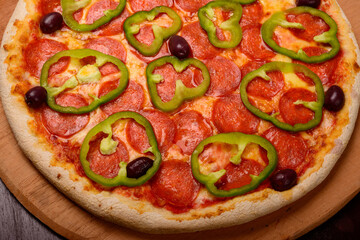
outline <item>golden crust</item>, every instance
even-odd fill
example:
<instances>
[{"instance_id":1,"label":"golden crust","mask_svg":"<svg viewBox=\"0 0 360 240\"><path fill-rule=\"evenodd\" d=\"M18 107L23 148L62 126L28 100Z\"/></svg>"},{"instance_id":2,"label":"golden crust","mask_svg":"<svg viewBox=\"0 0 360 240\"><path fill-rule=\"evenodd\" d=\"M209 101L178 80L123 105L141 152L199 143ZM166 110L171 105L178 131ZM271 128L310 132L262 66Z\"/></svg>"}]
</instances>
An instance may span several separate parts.
<instances>
[{"instance_id":1,"label":"golden crust","mask_svg":"<svg viewBox=\"0 0 360 240\"><path fill-rule=\"evenodd\" d=\"M31 115L23 103L19 101L18 96L11 94L13 81L17 74L8 70L6 64L1 64L0 76L1 96L6 115L17 140L25 153L44 176L62 192L88 211L102 218L143 232L162 233L188 232L226 227L244 223L265 215L295 201L310 191L322 182L327 176L345 148L352 134L359 107L359 82L360 78L358 64L360 64L358 47L349 23L335 0L329 0L325 3L330 5L332 14L340 26L340 38L346 61L349 63L348 74L352 78L343 86L346 95L352 98L346 98L345 110L340 115L347 120L342 127L337 129L333 136L329 141L333 143L325 150L319 152L317 162L301 178L298 185L286 192L277 192L271 189L267 189L240 197L205 208L192 210L182 214L175 214L160 208L156 208L147 202L135 201L120 195L104 192L84 191L89 184L87 179L80 178L75 182L72 176L75 172L71 169L54 166L51 162L53 157L51 150L46 147L32 131L28 123L31 119ZM5 45L13 40L14 24L19 28L20 21L16 23L15 19L23 20L30 9L26 10L26 2L20 0L6 29L3 39L0 52L0 61L4 62L10 52L14 53L11 49L11 45ZM26 30L22 36L17 36L18 41L27 42ZM265 4L271 0L262 0Z\"/></svg>"}]
</instances>

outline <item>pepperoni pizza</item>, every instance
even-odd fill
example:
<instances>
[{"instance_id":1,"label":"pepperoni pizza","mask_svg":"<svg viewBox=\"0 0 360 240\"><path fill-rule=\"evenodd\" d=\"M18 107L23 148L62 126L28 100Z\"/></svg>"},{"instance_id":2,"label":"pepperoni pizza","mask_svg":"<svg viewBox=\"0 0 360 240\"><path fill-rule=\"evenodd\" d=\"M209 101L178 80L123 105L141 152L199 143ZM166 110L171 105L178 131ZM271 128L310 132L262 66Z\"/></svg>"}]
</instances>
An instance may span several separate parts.
<instances>
[{"instance_id":1,"label":"pepperoni pizza","mask_svg":"<svg viewBox=\"0 0 360 240\"><path fill-rule=\"evenodd\" d=\"M1 51L1 95L6 114L20 146L34 164L50 182L81 206L101 218L142 231L154 233L189 232L231 226L247 222L276 210L300 198L324 180L344 150L353 130L359 106L359 82L358 47L347 21L335 0L308 1L304 0L234 0L230 1L190 0L97 0L90 1L55 0L20 0L4 35Z\"/></svg>"}]
</instances>

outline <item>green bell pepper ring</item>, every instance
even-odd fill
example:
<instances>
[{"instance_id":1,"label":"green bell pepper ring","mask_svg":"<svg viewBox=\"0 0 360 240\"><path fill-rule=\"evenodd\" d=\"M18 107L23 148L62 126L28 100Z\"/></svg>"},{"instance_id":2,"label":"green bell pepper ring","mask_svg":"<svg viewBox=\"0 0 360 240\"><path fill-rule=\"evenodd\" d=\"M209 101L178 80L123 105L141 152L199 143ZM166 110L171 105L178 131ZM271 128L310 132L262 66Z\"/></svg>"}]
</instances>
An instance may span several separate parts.
<instances>
[{"instance_id":1,"label":"green bell pepper ring","mask_svg":"<svg viewBox=\"0 0 360 240\"><path fill-rule=\"evenodd\" d=\"M87 113L92 111L102 104L110 101L114 99L122 93L128 85L129 75L127 68L123 62L117 58L109 55L104 54L95 50L87 49L77 49L75 50L68 50L62 51L56 54L46 61L42 69L40 79L40 85L47 90L47 103L49 107L58 112L64 113L79 114ZM71 57L80 59L91 56L96 57L96 63L93 65L96 70L103 65L108 62L115 64L118 68L121 73L121 78L120 76L118 87L100 98L93 96L94 100L87 106L82 107L78 108L72 107L67 107L61 106L56 103L55 97L66 89L75 87L79 84L78 79L74 76L65 82L63 86L59 87L52 87L48 85L48 80L49 70L52 64L56 63L60 58L65 57ZM86 75L82 77L86 80ZM101 75L97 77L101 77Z\"/></svg>"},{"instance_id":2,"label":"green bell pepper ring","mask_svg":"<svg viewBox=\"0 0 360 240\"><path fill-rule=\"evenodd\" d=\"M238 132L234 132L230 133L224 133L212 136L202 141L195 149L191 157L191 165L193 176L200 182L205 185L210 193L218 197L231 197L244 194L255 189L273 172L277 165L277 159L278 161L277 153L273 145L269 141L262 137L255 135L249 135ZM201 173L200 169L199 156L203 151L206 145L216 142L238 145L239 150L237 155L233 157L230 161L235 164L239 164L241 161L241 156L245 148L248 143L256 143L267 151L267 157L269 161L268 165L264 169L258 176L250 175L251 179L251 183L241 187L228 190L221 190L216 187L215 184L227 171L224 169L206 175Z\"/></svg>"},{"instance_id":3,"label":"green bell pepper ring","mask_svg":"<svg viewBox=\"0 0 360 240\"><path fill-rule=\"evenodd\" d=\"M293 59L299 60L308 63L318 63L326 61L336 56L340 49L340 45L337 36L337 30L338 28L336 22L326 13L314 8L308 7L298 7L289 9L282 12L278 12L274 14L262 25L261 32L263 40L267 43L267 45L275 51L282 54L287 56ZM305 29L300 23L289 22L285 19L287 14L300 14L302 13L309 13L314 16L320 17L322 19L327 23L330 28L329 31L325 32L320 35L314 37L314 41L320 43L329 44L332 48L329 52L322 54L318 56L314 56L310 57L301 49L297 52L281 47L277 44L273 38L273 34L277 25L286 28L290 28Z\"/></svg>"},{"instance_id":4,"label":"green bell pepper ring","mask_svg":"<svg viewBox=\"0 0 360 240\"><path fill-rule=\"evenodd\" d=\"M157 54L160 50L163 44L163 42L171 36L175 34L181 29L182 23L180 16L176 12L170 8L165 6L156 7L149 11L143 11L137 12L133 15L126 19L124 23L124 29L125 35L129 43L142 54L145 56L152 56ZM152 25L153 30L154 38L153 42L149 45L142 43L137 40L135 36L140 30L140 23L147 21L151 21L155 19L158 15L163 13L167 14L173 21L172 25L167 28L159 26L155 24Z\"/></svg>"},{"instance_id":5,"label":"green bell pepper ring","mask_svg":"<svg viewBox=\"0 0 360 240\"><path fill-rule=\"evenodd\" d=\"M115 9L111 10L111 9L104 11L104 16L95 21L91 24L81 24L74 19L74 13L80 9L88 6L91 2L91 0L78 0L80 1L72 0L61 0L62 13L64 21L70 28L76 31L82 32L89 31L93 30L107 23L112 19L117 16L121 14L124 9L126 4L126 0L119 0L119 4Z\"/></svg>"},{"instance_id":6,"label":"green bell pepper ring","mask_svg":"<svg viewBox=\"0 0 360 240\"><path fill-rule=\"evenodd\" d=\"M198 14L200 24L203 29L207 32L209 40L214 47L223 48L233 48L237 46L240 42L242 38L242 30L239 23L242 15L242 8L240 4L234 2L222 1L214 1L209 3L203 7L199 9ZM218 38L216 33L217 29L211 19L214 19L214 10L212 9L219 7L225 10L230 10L234 13L228 20L220 24L220 28L231 33L231 40L227 41L223 41Z\"/></svg>"},{"instance_id":7,"label":"green bell pepper ring","mask_svg":"<svg viewBox=\"0 0 360 240\"><path fill-rule=\"evenodd\" d=\"M248 74L244 77L240 85L240 92L241 98L243 102L247 109L257 116L267 121L269 121L279 128L284 130L296 132L310 129L316 126L321 122L322 116L322 109L324 102L324 92L322 84L320 78L314 73L309 69L303 65L299 64L280 62L271 62ZM270 79L266 73L272 71L280 71L284 73L290 73L299 72L312 79L315 85L315 90L317 97L317 102L312 102L298 101L293 104L302 105L314 112L314 118L306 123L300 123L293 125L279 121L276 117L277 114L273 115L268 114L263 112L254 106L249 102L247 91L247 87L250 82L257 77L260 77L264 79L269 81Z\"/></svg>"},{"instance_id":8,"label":"green bell pepper ring","mask_svg":"<svg viewBox=\"0 0 360 240\"><path fill-rule=\"evenodd\" d=\"M117 186L121 185L131 187L138 186L143 184L147 181L158 171L161 161L162 157L158 147L157 141L152 127L148 120L139 114L134 112L120 112L112 115L105 120L101 122L89 131L85 138L81 147L80 154L80 161L82 165L86 175L92 180L104 186L111 187ZM114 123L121 119L134 119L137 123L141 125L145 128L149 141L151 147L146 151L154 154L154 159L153 166L149 168L145 175L144 175L139 178L128 178L126 169L127 163L123 162L120 163L120 168L119 172L117 176L113 178L106 178L101 175L95 173L91 170L89 161L87 160L87 156L90 148L89 143L98 133L103 132L109 135L101 141L104 141L106 145L108 141L115 142L117 141L112 140L112 131L111 127ZM110 154L115 151L111 151L108 153L102 153L105 154ZM114 144L113 146L116 152L116 144ZM103 143L101 142L100 146L100 150Z\"/></svg>"},{"instance_id":9,"label":"green bell pepper ring","mask_svg":"<svg viewBox=\"0 0 360 240\"><path fill-rule=\"evenodd\" d=\"M205 94L209 87L210 83L210 75L208 70L204 63L196 59L190 58L181 61L177 58L173 56L165 56L154 61L149 64L146 69L147 84L152 102L156 108L166 112L172 111L178 108L184 101L193 99L201 96ZM183 84L181 80L176 80L176 85L174 97L168 102L163 102L159 95L157 91L156 84L160 83L163 79L162 75L157 74L153 74L155 68L165 65L165 64L170 63L178 73L184 71L187 67L191 65L201 70L203 78L203 80L201 84L194 88L188 88Z\"/></svg>"}]
</instances>

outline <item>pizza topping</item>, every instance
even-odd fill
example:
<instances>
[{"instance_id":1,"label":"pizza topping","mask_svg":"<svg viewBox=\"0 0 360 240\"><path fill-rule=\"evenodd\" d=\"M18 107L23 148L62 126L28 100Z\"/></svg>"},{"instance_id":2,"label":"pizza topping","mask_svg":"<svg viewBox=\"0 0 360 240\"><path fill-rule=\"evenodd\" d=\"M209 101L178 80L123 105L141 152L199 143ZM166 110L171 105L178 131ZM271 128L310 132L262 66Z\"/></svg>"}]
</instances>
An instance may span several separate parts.
<instances>
[{"instance_id":1,"label":"pizza topping","mask_svg":"<svg viewBox=\"0 0 360 240\"><path fill-rule=\"evenodd\" d=\"M90 163L90 167L93 172L106 178L113 178L117 176L120 168L119 166L120 162L129 162L129 155L125 145L122 141L116 138L113 141L117 144L115 147L113 152L108 154L101 153L101 146L105 138L98 138L95 140L90 142L90 149L88 153L87 158Z\"/></svg>"},{"instance_id":2,"label":"pizza topping","mask_svg":"<svg viewBox=\"0 0 360 240\"><path fill-rule=\"evenodd\" d=\"M345 96L343 91L340 86L334 85L327 90L325 97L324 106L327 110L335 112L340 111L343 107L345 103Z\"/></svg>"},{"instance_id":3,"label":"pizza topping","mask_svg":"<svg viewBox=\"0 0 360 240\"><path fill-rule=\"evenodd\" d=\"M146 174L146 173L153 165L154 161L151 159L147 157L141 157L132 161L127 165L126 169L128 178L139 178Z\"/></svg>"},{"instance_id":4,"label":"pizza topping","mask_svg":"<svg viewBox=\"0 0 360 240\"><path fill-rule=\"evenodd\" d=\"M169 47L171 54L175 56L180 59L184 59L190 56L191 50L190 46L186 40L182 37L177 35L173 35L169 40Z\"/></svg>"},{"instance_id":5,"label":"pizza topping","mask_svg":"<svg viewBox=\"0 0 360 240\"><path fill-rule=\"evenodd\" d=\"M296 103L297 101L301 101L312 102L316 101L316 95L308 90L300 88L292 88L285 93L281 98L279 104L279 108L281 117L283 118L284 122L294 126L294 125L299 123L304 124L310 121L314 118L314 112L310 109L302 105Z\"/></svg>"},{"instance_id":6,"label":"pizza topping","mask_svg":"<svg viewBox=\"0 0 360 240\"><path fill-rule=\"evenodd\" d=\"M75 18L75 13L87 6L92 2L89 0L80 1L72 0L62 0L61 7L62 5L64 23L73 30L81 32L91 31L107 23L112 19L121 14L124 9L126 4L126 0L120 0L116 8L114 8L115 6L108 1L101 1L94 4L95 6L94 10L90 9L92 16L88 17L92 19L87 20L87 22L93 22L89 24L83 24L78 22ZM108 6L110 8L104 8Z\"/></svg>"},{"instance_id":7,"label":"pizza topping","mask_svg":"<svg viewBox=\"0 0 360 240\"><path fill-rule=\"evenodd\" d=\"M301 171L309 164L306 157L309 150L304 140L300 134L294 133L290 133L274 127L273 127L264 132L262 136L269 140L274 146L278 154L278 162L277 169L281 170L286 169L291 169L295 170L299 174L303 172Z\"/></svg>"},{"instance_id":8,"label":"pizza topping","mask_svg":"<svg viewBox=\"0 0 360 240\"><path fill-rule=\"evenodd\" d=\"M282 73L278 71L273 71L275 72L268 72L267 74L271 80L267 81L265 80L259 77L258 77L253 80L248 84L247 91L250 96L253 96L263 98L269 100L280 92L280 90L284 87L285 83L284 81L284 77ZM259 68L265 64L267 62L263 61L251 61L241 68L242 77L253 71Z\"/></svg>"},{"instance_id":9,"label":"pizza topping","mask_svg":"<svg viewBox=\"0 0 360 240\"><path fill-rule=\"evenodd\" d=\"M61 29L63 23L63 19L61 14L57 12L52 12L42 17L42 18L40 22L40 28L43 33L48 34L49 34Z\"/></svg>"},{"instance_id":10,"label":"pizza topping","mask_svg":"<svg viewBox=\"0 0 360 240\"><path fill-rule=\"evenodd\" d=\"M325 32L329 31L329 27L323 19L319 17L314 16L308 13L301 13L303 14L293 15L287 15L286 18L287 21L293 23L300 23L303 27L302 29L294 28L295 29L290 28L289 30L297 37L301 39L303 39L310 42L313 41L314 37L315 37L324 33Z\"/></svg>"},{"instance_id":11,"label":"pizza topping","mask_svg":"<svg viewBox=\"0 0 360 240\"><path fill-rule=\"evenodd\" d=\"M321 0L296 0L296 6L306 6L314 8L318 8L320 6Z\"/></svg>"},{"instance_id":12,"label":"pizza topping","mask_svg":"<svg viewBox=\"0 0 360 240\"><path fill-rule=\"evenodd\" d=\"M180 113L176 115L174 119L177 131L175 137L175 143L181 150L185 154L191 154L198 144L204 139L212 135L212 131L211 127L208 122L199 112L195 111L186 111Z\"/></svg>"},{"instance_id":13,"label":"pizza topping","mask_svg":"<svg viewBox=\"0 0 360 240\"><path fill-rule=\"evenodd\" d=\"M49 132L58 136L67 138L73 135L83 129L88 123L90 118L88 114L76 115L68 114L64 114L56 112L47 107L45 107L42 112L42 119L46 128ZM69 106L76 108L85 107L88 103L82 96L78 94L73 94L67 93L59 95L56 99L56 103L64 107Z\"/></svg>"},{"instance_id":14,"label":"pizza topping","mask_svg":"<svg viewBox=\"0 0 360 240\"><path fill-rule=\"evenodd\" d=\"M241 72L238 66L233 62L221 56L214 57L216 58L206 60L205 63L209 71L210 75L210 85L208 90L205 95L215 97L220 96L224 96L230 94L237 89L240 83L241 79ZM194 79L197 80L199 79Z\"/></svg>"},{"instance_id":15,"label":"pizza topping","mask_svg":"<svg viewBox=\"0 0 360 240\"><path fill-rule=\"evenodd\" d=\"M70 50L59 52L52 57L44 64L40 80L40 85L48 91L47 100L49 107L56 111L64 113L80 114L90 112L92 111L102 104L112 100L121 94L125 89L128 83L128 72L127 68L123 62L117 58L113 57L91 49L78 49L74 50ZM113 63L120 70L121 74L118 81L118 87L107 94L99 98L92 96L94 100L88 105L83 107L77 108L69 106L60 106L55 100L57 95L69 88L75 88L81 81L76 77L80 77L83 83L87 83L88 79L95 76L99 77L98 68L107 63ZM96 63L90 66L81 68L77 75L70 78L60 87L55 87L49 86L48 79L50 66L57 62L63 57L70 57L80 59L91 57L95 57ZM94 72L88 71L90 69Z\"/></svg>"},{"instance_id":16,"label":"pizza topping","mask_svg":"<svg viewBox=\"0 0 360 240\"><path fill-rule=\"evenodd\" d=\"M80 161L83 167L85 174L92 180L104 186L112 187L121 185L131 187L142 185L152 177L157 171L161 162L161 155L159 150L158 150L156 138L150 123L145 118L139 114L134 112L120 112L112 115L91 129L86 136L83 142L80 153ZM104 140L110 138L113 142L112 135L112 126L118 121L124 119L132 119L144 127L150 143L150 148L146 151L152 153L154 157L153 164L150 168L147 169L146 174L138 178L129 178L127 175L127 160L117 156L117 161L122 160L117 166L120 166L117 173L112 174L111 177L106 177L94 171L91 166L91 162L89 158L91 152L90 147L92 140L99 134L105 134L108 136L100 142L100 150ZM116 152L110 154L105 156L113 156ZM119 146L119 141L115 141L118 142L117 149Z\"/></svg>"},{"instance_id":17,"label":"pizza topping","mask_svg":"<svg viewBox=\"0 0 360 240\"><path fill-rule=\"evenodd\" d=\"M144 92L142 86L132 81L131 80L128 86L122 94L113 100L101 106L101 109L109 116L115 113L123 111L138 111L142 108L144 101ZM118 87L119 81L118 80L114 81L108 81L103 83L100 87L99 91L98 96L101 97L112 91Z\"/></svg>"},{"instance_id":18,"label":"pizza topping","mask_svg":"<svg viewBox=\"0 0 360 240\"><path fill-rule=\"evenodd\" d=\"M234 2L214 1L209 3L200 9L198 13L199 21L202 28L207 32L209 40L214 47L223 48L233 48L237 46L240 42L242 37L242 31L239 23L242 15L242 9L241 5ZM221 8L221 10L231 12L231 17L227 20L221 23L219 27L222 30L230 33L230 40L223 40L218 38L217 33L217 28L213 22L216 17L214 12L214 8Z\"/></svg>"},{"instance_id":19,"label":"pizza topping","mask_svg":"<svg viewBox=\"0 0 360 240\"><path fill-rule=\"evenodd\" d=\"M176 5L182 9L183 10L191 13L195 13L203 6L212 1L213 0L174 0Z\"/></svg>"},{"instance_id":20,"label":"pizza topping","mask_svg":"<svg viewBox=\"0 0 360 240\"><path fill-rule=\"evenodd\" d=\"M294 60L294 63L304 64L307 67L312 71L318 75L324 85L332 85L335 79L332 76L336 69L339 63L339 59L341 55L340 52L336 57L332 59L325 62L319 63L314 64L314 63L310 64L304 63L300 61ZM327 50L319 47L306 47L302 50L310 57L315 56L319 56L319 55L327 53ZM298 75L299 77L305 81L307 81L307 80L304 76L300 75Z\"/></svg>"},{"instance_id":21,"label":"pizza topping","mask_svg":"<svg viewBox=\"0 0 360 240\"><path fill-rule=\"evenodd\" d=\"M196 58L204 59L208 58L212 58L219 54L219 49L215 48L209 41L208 37L206 33L201 27L198 21L187 25L182 28L181 34L184 39L186 39L190 46L192 50L193 56Z\"/></svg>"},{"instance_id":22,"label":"pizza topping","mask_svg":"<svg viewBox=\"0 0 360 240\"><path fill-rule=\"evenodd\" d=\"M140 112L151 124L155 133L156 138L158 142L159 150L163 153L167 151L173 143L174 138L176 129L173 121L165 114L159 111L155 110L147 110ZM146 135L145 129L138 124L134 121L130 121L127 125L126 129L126 133L129 144L139 153L144 153L150 146L149 141Z\"/></svg>"},{"instance_id":23,"label":"pizza topping","mask_svg":"<svg viewBox=\"0 0 360 240\"><path fill-rule=\"evenodd\" d=\"M270 181L271 185L275 191L285 191L290 189L297 184L297 172L292 169L284 169L277 172L273 175L271 176Z\"/></svg>"},{"instance_id":24,"label":"pizza topping","mask_svg":"<svg viewBox=\"0 0 360 240\"><path fill-rule=\"evenodd\" d=\"M124 22L130 15L129 11L125 8L123 12L120 15L113 19L108 23L102 26L95 30L95 33L100 36L111 36L119 34L123 32L123 24Z\"/></svg>"},{"instance_id":25,"label":"pizza topping","mask_svg":"<svg viewBox=\"0 0 360 240\"><path fill-rule=\"evenodd\" d=\"M274 57L275 57L275 53L270 49L266 46L262 39L260 32L260 28L261 26L259 23L258 25L252 26L249 27L244 29L243 34L243 38L241 42L239 47L240 51L250 58L256 60L263 60L270 59Z\"/></svg>"},{"instance_id":26,"label":"pizza topping","mask_svg":"<svg viewBox=\"0 0 360 240\"><path fill-rule=\"evenodd\" d=\"M321 122L322 116L322 109L324 101L324 92L322 84L318 76L303 65L283 62L272 62L264 65L258 69L246 75L242 81L240 87L240 95L245 107L257 116L267 121L269 121L279 128L289 131L302 131L310 129L316 126ZM250 82L255 78L259 77L267 81L270 81L270 77L266 74L273 71L280 71L283 73L301 73L309 79L313 80L315 86L316 98L315 94L305 89L301 89L299 90L304 91L309 95L302 100L301 95L297 100L291 98L292 94L290 89L288 95L291 100L287 101L285 96L282 103L280 100L279 108L281 108L281 115L284 119L285 114L286 116L283 123L276 117L280 114L277 113L270 115L262 111L250 103L248 96L247 89ZM309 114L315 116L310 118ZM296 88L294 91L297 92ZM288 104L284 103L291 102Z\"/></svg>"},{"instance_id":27,"label":"pizza topping","mask_svg":"<svg viewBox=\"0 0 360 240\"><path fill-rule=\"evenodd\" d=\"M237 132L233 132L231 133L225 133L212 136L204 140L197 146L192 155L191 160L191 165L194 177L200 182L205 185L210 193L218 197L231 197L244 194L257 188L274 170L277 164L277 154L273 145L268 141L262 137L255 135L249 135ZM248 175L252 180L244 185L237 183L229 185L237 187L229 189L225 186L226 190L217 188L216 183L227 173L226 169L222 169L218 171L207 174L202 174L198 157L204 150L205 146L216 142L220 142L230 144L234 144L238 146L238 153L230 159L231 163L240 167L246 166L241 157L246 147L250 143L255 143L264 149L267 153L268 164L265 168L260 170L261 173L257 176L252 173L256 174L256 170ZM241 177L244 173L240 172L235 175L236 181L242 178ZM241 170L246 172L246 169Z\"/></svg>"},{"instance_id":28,"label":"pizza topping","mask_svg":"<svg viewBox=\"0 0 360 240\"><path fill-rule=\"evenodd\" d=\"M182 61L175 57L171 56L166 56L168 57L163 57L152 62L147 66L146 71L147 83L152 103L159 109L166 112L172 111L178 108L184 101L193 99L200 96L204 95L208 88L210 83L210 75L208 70L206 66L200 61L192 58L186 59ZM201 70L202 74L202 81L197 87L189 88L185 86L181 80L176 81L175 93L173 97L170 101L164 102L159 95L157 89L158 84L164 81L164 76L159 74L155 74L156 68L162 67L167 64L171 64L173 66L177 73L181 73L191 66Z\"/></svg>"},{"instance_id":29,"label":"pizza topping","mask_svg":"<svg viewBox=\"0 0 360 240\"><path fill-rule=\"evenodd\" d=\"M243 104L241 100L239 94L235 95L232 95L220 98L214 103L212 114L212 119L217 129L221 132L241 132L245 133L250 134L256 133L260 122L260 120L250 112L246 108Z\"/></svg>"},{"instance_id":30,"label":"pizza topping","mask_svg":"<svg viewBox=\"0 0 360 240\"><path fill-rule=\"evenodd\" d=\"M123 62L126 62L126 56L127 58L126 50L122 43L114 39L106 37L102 37L94 39L93 39L88 42L84 47L86 48L95 50L103 53L109 55L111 55L119 59ZM100 67L100 71L103 76L118 72L119 70L116 66L110 63L107 63ZM87 58L83 59L84 62L88 64L93 64L93 58L89 57L91 58Z\"/></svg>"},{"instance_id":31,"label":"pizza topping","mask_svg":"<svg viewBox=\"0 0 360 240\"><path fill-rule=\"evenodd\" d=\"M308 63L317 63L326 61L335 57L338 53L340 49L340 45L339 41L337 37L337 30L338 28L336 22L326 13L314 8L306 7L295 7L297 8L288 9L282 12L278 12L274 14L262 25L261 32L263 38L267 45L275 51L282 54L287 56L293 59L299 60ZM315 42L331 46L331 50L323 54L316 56L308 56L302 48L298 52L279 46L278 44L273 38L275 29L279 26L285 28L295 29L299 30L304 30L307 25L313 25L313 20L305 21L306 25L296 22L289 22L285 17L289 15L294 15L305 16L312 15L313 17L317 17L326 23L325 28L329 30L324 32L318 36L318 28L310 27L315 32L310 34L311 36L316 35L313 39ZM303 37L304 37L304 32L301 32ZM308 39L310 36L305 35ZM320 30L320 34L321 32L324 30Z\"/></svg>"},{"instance_id":32,"label":"pizza topping","mask_svg":"<svg viewBox=\"0 0 360 240\"><path fill-rule=\"evenodd\" d=\"M66 45L57 41L49 39L40 39L32 42L28 44L23 53L26 64L26 68L30 73L32 75L36 77L40 77L41 70L45 62L51 57L58 52L63 51L68 49ZM58 74L65 71L70 63L69 58L63 58L50 67L49 74L51 76Z\"/></svg>"},{"instance_id":33,"label":"pizza topping","mask_svg":"<svg viewBox=\"0 0 360 240\"><path fill-rule=\"evenodd\" d=\"M40 9L43 15L45 15L53 12L57 12L61 13L62 11L60 0L40 0Z\"/></svg>"},{"instance_id":34,"label":"pizza topping","mask_svg":"<svg viewBox=\"0 0 360 240\"><path fill-rule=\"evenodd\" d=\"M86 25L87 24L92 24L97 20L104 16L105 14L106 16L105 11L109 10L113 10L116 9L119 3L112 0L100 0L91 5L91 6L87 12L85 20Z\"/></svg>"},{"instance_id":35,"label":"pizza topping","mask_svg":"<svg viewBox=\"0 0 360 240\"><path fill-rule=\"evenodd\" d=\"M40 86L35 86L25 93L25 101L27 105L31 108L38 108L42 106L46 101L47 97L47 93L46 89Z\"/></svg>"},{"instance_id":36,"label":"pizza topping","mask_svg":"<svg viewBox=\"0 0 360 240\"><path fill-rule=\"evenodd\" d=\"M138 12L126 19L124 23L124 27L125 35L130 45L131 45L141 53L145 56L153 56L157 54L160 50L163 45L164 41L170 37L178 32L181 28L182 22L180 17L175 11L168 7L163 6L153 8L151 11L143 12ZM162 27L156 24L152 24L154 39L150 45L140 42L136 37L140 30L140 24L146 21L150 20L154 20L157 16L162 14L166 14L172 21L171 26L167 27Z\"/></svg>"},{"instance_id":37,"label":"pizza topping","mask_svg":"<svg viewBox=\"0 0 360 240\"><path fill-rule=\"evenodd\" d=\"M197 196L199 192L200 188L200 184L195 180L192 174L191 169L189 164L185 162L177 160L167 160L162 163L160 168L158 172L150 182L151 186L151 193L156 197L158 202L162 202L162 205L168 204L177 207L190 207Z\"/></svg>"},{"instance_id":38,"label":"pizza topping","mask_svg":"<svg viewBox=\"0 0 360 240\"><path fill-rule=\"evenodd\" d=\"M264 13L262 5L259 1L254 2L254 3L246 5L243 6L243 12L240 24L242 28L252 25L256 25L260 24L261 21L264 16Z\"/></svg>"},{"instance_id":39,"label":"pizza topping","mask_svg":"<svg viewBox=\"0 0 360 240\"><path fill-rule=\"evenodd\" d=\"M159 6L163 6L172 7L173 5L173 0L129 0L129 1L131 8L134 12L145 11L149 11L154 8Z\"/></svg>"},{"instance_id":40,"label":"pizza topping","mask_svg":"<svg viewBox=\"0 0 360 240\"><path fill-rule=\"evenodd\" d=\"M94 65L85 65L80 69L76 75L76 78L80 84L84 84L88 83L95 82L99 81L101 78L101 74L98 68Z\"/></svg>"}]
</instances>

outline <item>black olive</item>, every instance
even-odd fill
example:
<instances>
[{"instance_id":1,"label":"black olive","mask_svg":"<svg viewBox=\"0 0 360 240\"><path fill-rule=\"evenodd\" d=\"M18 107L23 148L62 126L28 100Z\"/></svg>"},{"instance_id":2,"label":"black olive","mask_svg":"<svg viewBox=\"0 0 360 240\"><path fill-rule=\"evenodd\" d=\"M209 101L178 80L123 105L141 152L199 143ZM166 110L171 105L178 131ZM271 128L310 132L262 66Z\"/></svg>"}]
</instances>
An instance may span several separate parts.
<instances>
[{"instance_id":1,"label":"black olive","mask_svg":"<svg viewBox=\"0 0 360 240\"><path fill-rule=\"evenodd\" d=\"M318 8L320 6L321 0L296 0L296 6L306 6L314 8Z\"/></svg>"},{"instance_id":2,"label":"black olive","mask_svg":"<svg viewBox=\"0 0 360 240\"><path fill-rule=\"evenodd\" d=\"M129 163L128 164L126 168L127 172L127 177L130 178L139 178L144 175L145 175L149 168L150 169L153 165L153 160L147 157L141 157L134 160Z\"/></svg>"},{"instance_id":3,"label":"black olive","mask_svg":"<svg viewBox=\"0 0 360 240\"><path fill-rule=\"evenodd\" d=\"M45 102L46 102L47 97L47 93L46 89L40 86L38 86L31 88L25 95L25 101L28 106L32 108L38 108Z\"/></svg>"},{"instance_id":4,"label":"black olive","mask_svg":"<svg viewBox=\"0 0 360 240\"><path fill-rule=\"evenodd\" d=\"M270 182L274 190L279 191L283 191L287 190L291 188L297 184L297 174L294 170L290 169L285 169L279 171L270 177Z\"/></svg>"},{"instance_id":5,"label":"black olive","mask_svg":"<svg viewBox=\"0 0 360 240\"><path fill-rule=\"evenodd\" d=\"M51 12L43 17L40 22L40 28L43 33L49 34L61 29L63 23L63 19L61 14L57 12Z\"/></svg>"},{"instance_id":6,"label":"black olive","mask_svg":"<svg viewBox=\"0 0 360 240\"><path fill-rule=\"evenodd\" d=\"M330 111L334 111L335 112L340 111L343 107L345 103L345 96L343 90L338 86L336 85L332 85L327 91L325 95L324 106L324 108Z\"/></svg>"},{"instance_id":7,"label":"black olive","mask_svg":"<svg viewBox=\"0 0 360 240\"><path fill-rule=\"evenodd\" d=\"M184 59L188 57L190 55L191 49L188 43L183 37L176 35L175 35L171 37L169 41L169 47L171 54L175 56L180 59Z\"/></svg>"}]
</instances>

